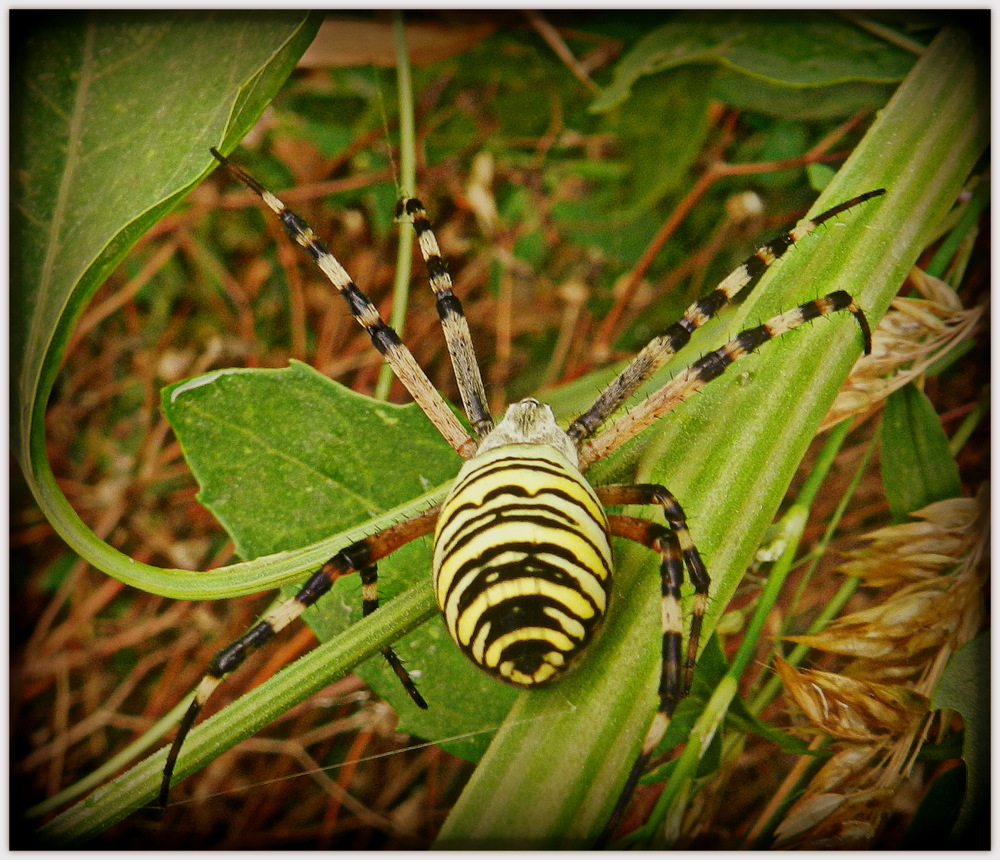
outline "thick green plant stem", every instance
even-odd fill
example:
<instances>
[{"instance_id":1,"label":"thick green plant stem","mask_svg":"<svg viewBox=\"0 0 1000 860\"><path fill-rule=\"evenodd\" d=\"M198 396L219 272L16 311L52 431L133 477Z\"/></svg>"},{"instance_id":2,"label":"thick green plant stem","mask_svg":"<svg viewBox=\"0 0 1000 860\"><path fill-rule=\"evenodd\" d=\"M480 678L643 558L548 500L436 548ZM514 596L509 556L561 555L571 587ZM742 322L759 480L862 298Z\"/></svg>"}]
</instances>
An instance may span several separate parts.
<instances>
[{"instance_id":1,"label":"thick green plant stem","mask_svg":"<svg viewBox=\"0 0 1000 860\"><path fill-rule=\"evenodd\" d=\"M551 848L589 845L597 837L625 779L655 707L659 633L655 561L644 557L641 575L631 571L631 555L621 567L606 628L590 656L576 672L550 690L523 694L445 823L436 845L442 848ZM989 127L986 71L965 33L948 29L934 41L814 207L814 212L869 189L885 186L887 195L794 252L762 283L739 317L756 321L797 302L836 289L850 289L875 325L987 145ZM748 361L750 384L743 384L737 371L721 379L665 420L655 448L668 452L662 479L684 504L694 536L715 579L706 625L709 630L723 611L819 423L861 348L852 319L820 322L766 347L757 359Z\"/></svg>"}]
</instances>

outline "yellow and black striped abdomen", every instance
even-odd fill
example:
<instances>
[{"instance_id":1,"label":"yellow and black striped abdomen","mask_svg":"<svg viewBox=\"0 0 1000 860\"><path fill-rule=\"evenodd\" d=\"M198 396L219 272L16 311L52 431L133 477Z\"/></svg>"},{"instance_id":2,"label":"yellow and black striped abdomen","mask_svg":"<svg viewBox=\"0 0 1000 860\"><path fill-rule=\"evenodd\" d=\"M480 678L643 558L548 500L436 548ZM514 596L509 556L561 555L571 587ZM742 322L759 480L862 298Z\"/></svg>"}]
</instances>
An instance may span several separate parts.
<instances>
[{"instance_id":1,"label":"yellow and black striped abdomen","mask_svg":"<svg viewBox=\"0 0 1000 860\"><path fill-rule=\"evenodd\" d=\"M607 517L599 500L578 469L550 445L515 444L493 449L466 462L440 512L435 538L433 564L436 598L450 635L471 660L497 678L521 686L537 685L558 676L585 646L604 615L611 586L612 563Z\"/></svg>"}]
</instances>

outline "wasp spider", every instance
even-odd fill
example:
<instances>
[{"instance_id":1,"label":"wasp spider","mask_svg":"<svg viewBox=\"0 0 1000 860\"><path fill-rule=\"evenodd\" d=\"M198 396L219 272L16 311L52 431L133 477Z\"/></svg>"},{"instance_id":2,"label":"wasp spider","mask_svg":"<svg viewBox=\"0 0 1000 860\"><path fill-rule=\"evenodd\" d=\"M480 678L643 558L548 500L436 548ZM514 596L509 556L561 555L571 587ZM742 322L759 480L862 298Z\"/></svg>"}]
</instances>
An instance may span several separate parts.
<instances>
[{"instance_id":1,"label":"wasp spider","mask_svg":"<svg viewBox=\"0 0 1000 860\"><path fill-rule=\"evenodd\" d=\"M315 260L421 409L465 462L442 504L346 547L326 562L291 599L274 609L212 659L169 752L159 799L165 804L178 751L203 706L222 679L329 590L336 579L353 572L360 575L365 616L378 609L377 562L412 540L434 532L432 568L436 599L449 634L472 663L499 680L524 688L549 683L571 667L598 629L610 598L614 567L610 538L621 537L647 546L659 555L662 598L662 668L659 706L615 813L619 815L678 704L689 688L710 586L709 576L691 536L681 504L665 487L651 484L591 487L582 473L590 466L770 339L819 316L845 310L855 316L868 352L871 336L865 315L846 291L832 292L744 331L689 366L631 410L604 427L620 406L725 305L747 295L769 266L801 238L840 213L882 193L876 190L841 204L765 245L660 335L654 338L603 391L591 407L561 429L548 406L531 397L511 405L496 425L487 408L485 391L466 320L421 202L401 199L396 214L415 226L467 417L475 434L470 436L398 337L306 223L257 182L213 149L213 155L272 209L291 237ZM606 512L606 507L637 504L660 507L666 524ZM384 656L416 705L428 707L393 650L386 646ZM694 589L687 646L683 653L680 591L686 573Z\"/></svg>"}]
</instances>

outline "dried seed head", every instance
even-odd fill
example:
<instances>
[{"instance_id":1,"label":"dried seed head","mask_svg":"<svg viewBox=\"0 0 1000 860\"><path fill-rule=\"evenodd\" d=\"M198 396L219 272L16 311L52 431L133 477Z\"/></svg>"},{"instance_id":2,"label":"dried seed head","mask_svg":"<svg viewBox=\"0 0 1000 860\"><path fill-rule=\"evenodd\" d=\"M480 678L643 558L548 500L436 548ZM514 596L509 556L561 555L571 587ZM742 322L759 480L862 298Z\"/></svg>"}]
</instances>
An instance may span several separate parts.
<instances>
[{"instance_id":1,"label":"dried seed head","mask_svg":"<svg viewBox=\"0 0 1000 860\"><path fill-rule=\"evenodd\" d=\"M862 579L867 586L901 585L911 581L936 578L958 563L972 550L981 537L988 518L985 493L981 493L979 499L957 498L934 503L914 513L922 521L899 524L876 530L866 536L864 546L850 554L848 561L839 567L840 572Z\"/></svg>"},{"instance_id":2,"label":"dried seed head","mask_svg":"<svg viewBox=\"0 0 1000 860\"><path fill-rule=\"evenodd\" d=\"M919 520L873 531L839 570L870 585L894 588L879 604L836 620L820 633L787 638L811 647L855 658L839 674L794 668L779 658L775 665L785 687L817 731L842 739L834 757L819 771L778 828L776 848L861 848L869 846L889 810L889 803L911 767L930 722L929 697L952 653L978 633L982 623L986 552L989 538L988 488L984 485L975 499L952 499L932 504L913 514Z\"/></svg>"},{"instance_id":3,"label":"dried seed head","mask_svg":"<svg viewBox=\"0 0 1000 860\"><path fill-rule=\"evenodd\" d=\"M814 670L797 670L781 658L777 658L776 667L785 687L813 725L814 729L837 737L865 742L888 736L896 736L908 730L914 722L927 713L928 705L926 698L905 687L863 681L836 674Z\"/></svg>"},{"instance_id":4,"label":"dried seed head","mask_svg":"<svg viewBox=\"0 0 1000 860\"><path fill-rule=\"evenodd\" d=\"M871 353L859 359L820 427L825 430L852 415L861 414L875 408L893 391L919 376L931 365L956 348L974 333L983 315L983 307L963 309L956 293L949 285L915 268L910 272L910 284L926 298L920 299L896 297L873 334Z\"/></svg>"},{"instance_id":5,"label":"dried seed head","mask_svg":"<svg viewBox=\"0 0 1000 860\"><path fill-rule=\"evenodd\" d=\"M792 641L832 653L895 664L909 661L927 649L942 646L954 634L958 621L957 609L966 595L956 593L946 582L917 583L899 591L883 603L833 621L819 634L786 637Z\"/></svg>"},{"instance_id":6,"label":"dried seed head","mask_svg":"<svg viewBox=\"0 0 1000 860\"><path fill-rule=\"evenodd\" d=\"M797 802L777 829L775 848L786 849L836 850L861 850L870 847L882 818L883 810L892 793L884 789L868 789L848 794L810 795Z\"/></svg>"}]
</instances>

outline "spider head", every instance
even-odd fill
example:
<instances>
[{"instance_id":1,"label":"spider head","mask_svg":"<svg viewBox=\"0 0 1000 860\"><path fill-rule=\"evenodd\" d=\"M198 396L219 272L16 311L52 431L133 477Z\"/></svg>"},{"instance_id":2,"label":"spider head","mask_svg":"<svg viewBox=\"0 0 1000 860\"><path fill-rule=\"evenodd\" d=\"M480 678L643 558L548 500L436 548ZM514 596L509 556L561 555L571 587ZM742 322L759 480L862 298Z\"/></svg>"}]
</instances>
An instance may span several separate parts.
<instances>
[{"instance_id":1,"label":"spider head","mask_svg":"<svg viewBox=\"0 0 1000 860\"><path fill-rule=\"evenodd\" d=\"M502 419L482 442L477 453L480 454L503 446L523 444L550 445L577 467L579 462L575 445L565 431L558 426L550 406L531 397L509 405Z\"/></svg>"}]
</instances>

